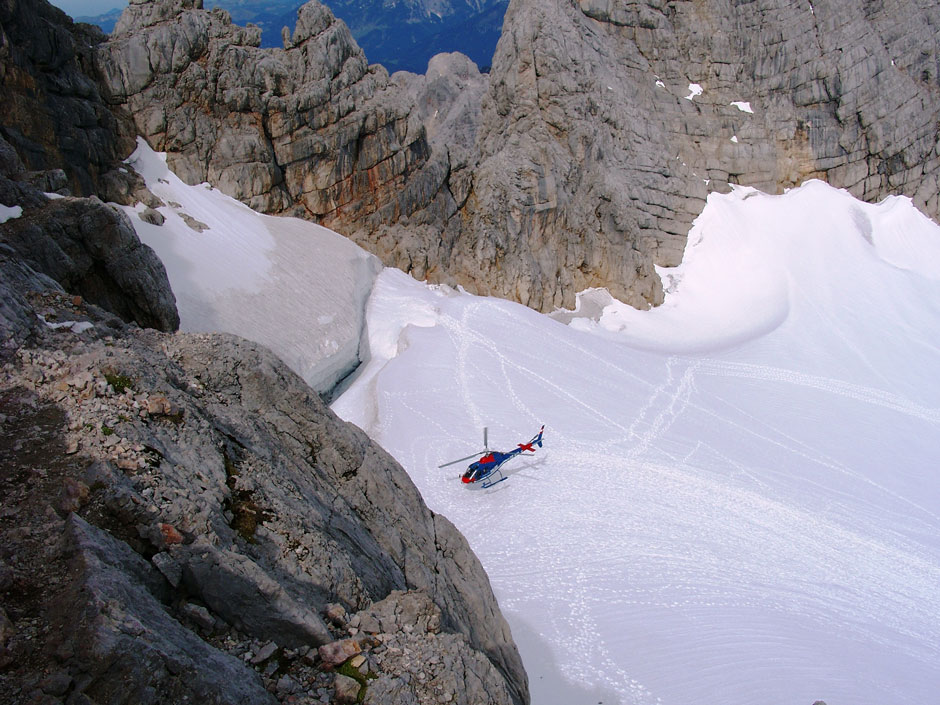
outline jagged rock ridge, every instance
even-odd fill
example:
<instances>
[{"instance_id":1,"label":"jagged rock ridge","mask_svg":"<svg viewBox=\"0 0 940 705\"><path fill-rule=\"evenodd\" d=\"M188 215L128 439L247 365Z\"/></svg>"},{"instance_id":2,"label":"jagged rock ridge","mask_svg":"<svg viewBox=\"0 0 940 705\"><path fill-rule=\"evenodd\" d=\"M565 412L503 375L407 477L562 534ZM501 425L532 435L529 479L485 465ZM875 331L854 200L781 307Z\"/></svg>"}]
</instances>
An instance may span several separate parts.
<instances>
[{"instance_id":1,"label":"jagged rock ridge","mask_svg":"<svg viewBox=\"0 0 940 705\"><path fill-rule=\"evenodd\" d=\"M260 211L303 214L327 224L358 221L371 216L393 220L430 203L443 177L428 163L429 149L421 126L409 118L410 104L389 87L387 71L369 66L347 30L324 6L310 2L300 10L296 28L285 36L286 50L260 50L258 28L236 28L224 11L202 12L200 2L166 0L129 5L108 44L100 49L97 60L111 101L126 106L134 115L138 129L156 149L170 152L169 164L178 175L192 183L207 180ZM426 179L437 181L422 188Z\"/></svg>"},{"instance_id":2,"label":"jagged rock ridge","mask_svg":"<svg viewBox=\"0 0 940 705\"><path fill-rule=\"evenodd\" d=\"M205 13L189 1L161 0L129 7L113 39L97 54L111 100L129 106L138 127L156 148L169 150L174 167L192 181L206 179L268 213L302 211L348 235L387 262L432 281L463 284L472 291L510 297L542 310L571 305L575 291L599 285L639 307L662 301L662 287L652 265L675 265L681 257L687 231L709 191L739 182L775 192L814 176L871 201L901 191L932 217L938 215L938 48L935 28L940 22L938 6L837 0L799 5L774 0L689 2L586 0L577 3L512 1L489 78L440 62L425 78L398 73L391 81L380 67L369 67L343 24L316 2L306 4L284 50L261 51L254 31L232 27L224 13ZM449 140L430 137L441 113L450 115ZM441 77L451 84L448 101L431 113L420 106L441 100Z\"/></svg>"}]
</instances>

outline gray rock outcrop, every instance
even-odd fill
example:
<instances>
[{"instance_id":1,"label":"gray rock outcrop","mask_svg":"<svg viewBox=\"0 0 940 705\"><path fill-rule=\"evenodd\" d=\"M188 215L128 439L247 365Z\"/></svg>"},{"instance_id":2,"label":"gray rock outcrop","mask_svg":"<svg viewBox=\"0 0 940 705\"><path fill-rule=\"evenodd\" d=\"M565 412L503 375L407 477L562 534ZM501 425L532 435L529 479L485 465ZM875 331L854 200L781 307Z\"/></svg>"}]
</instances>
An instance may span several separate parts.
<instances>
[{"instance_id":1,"label":"gray rock outcrop","mask_svg":"<svg viewBox=\"0 0 940 705\"><path fill-rule=\"evenodd\" d=\"M47 201L42 207L25 210L23 216L5 224L0 236L0 241L15 249L26 264L58 282L64 288L117 315L126 321L166 331L175 330L179 325L179 317L165 268L152 250L141 243L126 215L94 198L64 198Z\"/></svg>"},{"instance_id":2,"label":"gray rock outcrop","mask_svg":"<svg viewBox=\"0 0 940 705\"><path fill-rule=\"evenodd\" d=\"M368 218L393 219L428 205L437 196L442 176L429 159L429 147L419 124L409 118L410 105L398 91L389 90L388 73L379 66L370 66L347 30L324 6L312 1L300 9L295 30L285 35L285 49L259 49L260 29L233 26L226 11L203 11L201 0L133 1L121 17L109 42L99 48L96 60L108 100L131 111L138 130L155 149L169 152L168 163L188 183L209 182L260 211L304 215L327 225L352 223Z\"/></svg>"},{"instance_id":3,"label":"gray rock outcrop","mask_svg":"<svg viewBox=\"0 0 940 705\"><path fill-rule=\"evenodd\" d=\"M59 576L48 607L35 618L59 638L35 634L26 641L24 616L36 606L4 596L12 636L3 647L13 667L1 677L25 685L29 644L44 643L69 675L65 685L97 700L154 702L193 697L207 702L266 701L265 688L280 702L295 697L318 699L334 678L315 648L350 635L371 641L360 648L374 655L381 683L394 685L386 702L410 702L416 691L407 684L430 668L422 659L387 656L363 630L328 616L367 610L399 590L420 594L421 613L436 615L434 639L383 624L400 653L427 653L461 665L452 687L462 690L461 673L493 703L528 702L527 682L519 656L482 569L465 540L447 520L430 512L402 468L355 427L340 421L303 382L267 350L228 335L162 334L151 329L113 328L97 309L88 309L82 326L37 326L3 369L0 398L4 423L0 460L15 471L0 506L3 517L33 518L14 509L34 503L65 516L76 511L89 525L70 519L72 554L56 553L64 526L35 512L36 526L25 533L0 524L3 561L15 560L17 586L47 581L49 569ZM59 289L24 296L21 309L40 297L50 319L65 323L77 313ZM246 661L261 675L262 687L236 673ZM191 673L198 661L219 666L216 674ZM208 661L199 654L211 647L239 657L237 661L216 653ZM43 467L40 483L17 477ZM22 543L28 539L46 547L47 557ZM27 684L16 703L30 701Z\"/></svg>"},{"instance_id":4,"label":"gray rock outcrop","mask_svg":"<svg viewBox=\"0 0 940 705\"><path fill-rule=\"evenodd\" d=\"M54 197L72 192L90 192L133 180L127 169L114 170L115 162L129 145L121 137L120 122L101 99L95 83L88 75L91 42L104 39L100 34L74 26L65 14L48 4L13 0L0 7L0 180L0 205L20 208L20 216L0 224L0 242L18 255L21 264L56 281L60 286L130 322L167 331L178 328L179 317L164 266L149 247L142 245L127 217L95 198ZM9 302L20 294L11 288Z\"/></svg>"},{"instance_id":5,"label":"gray rock outcrop","mask_svg":"<svg viewBox=\"0 0 940 705\"><path fill-rule=\"evenodd\" d=\"M237 658L212 647L170 615L161 599L169 601L166 582L156 568L126 545L72 513L66 522L65 533L73 568L77 577L70 587L71 591L55 618L63 636L68 635L57 647L66 648L78 657L72 665L87 680L81 694L95 702L131 702L149 705L190 700L209 703L243 703L255 705L272 705L278 701L265 689L258 675Z\"/></svg>"},{"instance_id":6,"label":"gray rock outcrop","mask_svg":"<svg viewBox=\"0 0 940 705\"><path fill-rule=\"evenodd\" d=\"M378 705L389 702L450 702L460 705L505 701L509 696L505 682L498 678L478 652L469 647L465 636L440 631L441 611L424 593L395 591L385 599L354 615L350 622L381 645L369 653L370 663L382 673L410 673L416 670L412 664L422 664L415 677L381 676L369 685L363 702ZM416 636L406 642L400 638L403 633Z\"/></svg>"},{"instance_id":7,"label":"gray rock outcrop","mask_svg":"<svg viewBox=\"0 0 940 705\"><path fill-rule=\"evenodd\" d=\"M64 292L55 281L37 272L23 262L16 252L6 244L0 243L0 304L0 360L7 358L33 337L42 325L27 297L27 292L38 294L50 292Z\"/></svg>"},{"instance_id":8,"label":"gray rock outcrop","mask_svg":"<svg viewBox=\"0 0 940 705\"><path fill-rule=\"evenodd\" d=\"M459 246L481 252L479 260L487 280L502 282L498 291L543 309L571 303L567 292L601 284L634 305L660 302L662 293L651 264L674 265L680 260L686 234L708 191L736 182L775 192L816 176L869 201L900 191L935 219L940 213L938 38L932 28L940 22L940 5L836 0L798 4L772 0L757 2L632 2L613 0L550 1L512 0L496 54L483 113L479 167L474 174L474 193L464 212L474 236Z\"/></svg>"}]
</instances>

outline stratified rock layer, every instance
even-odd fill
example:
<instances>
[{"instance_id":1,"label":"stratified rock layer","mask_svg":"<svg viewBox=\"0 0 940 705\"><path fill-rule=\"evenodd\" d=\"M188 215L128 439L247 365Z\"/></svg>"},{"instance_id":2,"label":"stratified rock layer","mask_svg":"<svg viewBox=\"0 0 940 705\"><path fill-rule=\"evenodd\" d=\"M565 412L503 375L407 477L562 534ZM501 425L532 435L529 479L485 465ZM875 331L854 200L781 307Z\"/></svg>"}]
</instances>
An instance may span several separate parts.
<instances>
[{"instance_id":1,"label":"stratified rock layer","mask_svg":"<svg viewBox=\"0 0 940 705\"><path fill-rule=\"evenodd\" d=\"M126 106L133 114L139 131L155 149L169 152L168 165L190 184L207 180L260 211L303 214L325 224L357 222L372 216L393 220L428 204L440 188L440 174L427 173L429 150L422 127L408 118L411 106L398 91L388 91L388 74L379 66L370 66L347 30L322 4L310 3L301 8L295 30L285 35L285 50L259 50L260 29L234 27L225 11L206 12L190 0L160 0L132 3L123 14L109 43L100 49L97 62L111 102ZM431 177L436 183L418 186Z\"/></svg>"},{"instance_id":2,"label":"stratified rock layer","mask_svg":"<svg viewBox=\"0 0 940 705\"><path fill-rule=\"evenodd\" d=\"M493 65L489 92L483 108L479 167L474 175L474 192L464 213L473 237L461 238L460 247L476 255L494 289L542 309L570 302L569 291L603 285L634 305L660 302L663 293L650 265L678 263L690 223L701 209L708 190L739 182L774 192L816 176L870 201L891 193L906 193L931 216L938 216L938 122L940 103L937 78L940 7L935 3L871 3L858 0L794 3L781 0L680 2L608 0L557 1L512 0Z\"/></svg>"},{"instance_id":3,"label":"stratified rock layer","mask_svg":"<svg viewBox=\"0 0 940 705\"><path fill-rule=\"evenodd\" d=\"M304 6L283 50L260 50L257 30L233 27L225 13L202 11L198 0L133 2L96 58L111 102L131 109L139 131L158 149L170 151L170 164L189 181L207 180L265 212L301 212L348 235L390 264L432 281L462 284L472 291L510 297L541 310L572 305L576 291L598 285L638 307L659 303L664 294L653 264L674 265L681 259L687 232L710 190L741 182L773 193L816 176L868 200L903 192L932 217L938 216L940 93L938 78L937 4L836 0L799 4L778 0L742 1L512 0L488 80L453 56L435 58L426 77L397 74L390 79L381 67L369 66L342 23L316 1Z\"/></svg>"}]
</instances>

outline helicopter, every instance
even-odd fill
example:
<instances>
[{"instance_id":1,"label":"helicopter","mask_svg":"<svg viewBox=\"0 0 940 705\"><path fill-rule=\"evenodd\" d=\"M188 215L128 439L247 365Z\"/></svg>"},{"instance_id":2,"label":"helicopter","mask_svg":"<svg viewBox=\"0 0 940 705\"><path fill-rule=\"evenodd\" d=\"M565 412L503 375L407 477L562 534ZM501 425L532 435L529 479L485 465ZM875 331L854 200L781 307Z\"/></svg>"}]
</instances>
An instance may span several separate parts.
<instances>
[{"instance_id":1,"label":"helicopter","mask_svg":"<svg viewBox=\"0 0 940 705\"><path fill-rule=\"evenodd\" d=\"M542 425L538 433L527 443L517 444L517 448L507 452L493 451L488 448L488 428L484 428L483 438L484 442L484 450L456 460L450 461L437 467L442 468L469 460L473 458L477 458L461 476L461 481L466 484L480 482L483 488L488 488L508 478L504 475L501 469L503 465L513 458L522 455L532 455L535 451L535 446L542 447L543 439L544 425ZM499 479L491 479L495 474L499 474Z\"/></svg>"}]
</instances>

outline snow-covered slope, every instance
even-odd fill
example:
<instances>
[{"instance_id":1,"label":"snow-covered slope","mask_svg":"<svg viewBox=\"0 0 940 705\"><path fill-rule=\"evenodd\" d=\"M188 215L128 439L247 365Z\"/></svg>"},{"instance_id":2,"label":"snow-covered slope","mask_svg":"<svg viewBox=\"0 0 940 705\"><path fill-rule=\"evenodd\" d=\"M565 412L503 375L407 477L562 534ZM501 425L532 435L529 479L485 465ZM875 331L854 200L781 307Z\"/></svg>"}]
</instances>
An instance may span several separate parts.
<instances>
[{"instance_id":1,"label":"snow-covered slope","mask_svg":"<svg viewBox=\"0 0 940 705\"><path fill-rule=\"evenodd\" d=\"M365 429L406 466L431 508L448 516L465 533L486 567L529 669L534 705L577 702L750 705L932 703L940 689L940 231L900 197L868 206L817 181L779 197L744 189L711 197L693 229L682 266L662 272L669 291L665 306L641 313L589 291L568 326L512 303L421 285L392 269L380 275L367 309L372 360L333 408ZM511 479L488 490L469 489L456 480L459 468L438 469L437 464L478 450L484 425L493 447L507 449L528 438L545 422L546 449L506 467Z\"/></svg>"},{"instance_id":2,"label":"snow-covered slope","mask_svg":"<svg viewBox=\"0 0 940 705\"><path fill-rule=\"evenodd\" d=\"M138 147L128 161L145 179L150 190L168 205L157 209L166 220L159 226L139 219L145 207L126 208L142 241L154 249L165 264L177 302L183 330L198 332L227 331L267 345L311 386L319 392L327 391L359 363L359 348L366 300L381 266L378 260L345 238L326 228L298 219L264 216L207 185L187 186L167 168L165 155L153 152L141 138Z\"/></svg>"},{"instance_id":3,"label":"snow-covered slope","mask_svg":"<svg viewBox=\"0 0 940 705\"><path fill-rule=\"evenodd\" d=\"M664 306L642 313L611 300L602 290L583 293L578 311L547 317L515 304L421 284L392 269L378 275L375 260L332 232L299 221L262 217L206 186L185 186L167 170L164 161L141 144L132 161L166 205L162 227L134 218L138 233L165 261L187 330L227 330L268 344L314 385L327 385L354 362L366 295L371 360L333 408L368 431L405 465L432 508L449 516L467 536L488 571L529 670L534 705L589 703L797 705L823 699L830 705L932 704L940 685L940 229L899 198L868 206L817 181L778 197L740 188L727 196L713 195L693 228L682 266L661 272L669 292ZM485 491L458 483L459 466L438 470L439 463L478 450L485 425L493 447L507 449L528 438L545 422L546 448L506 467L510 480ZM186 224L183 213L209 227L200 232Z\"/></svg>"}]
</instances>

